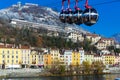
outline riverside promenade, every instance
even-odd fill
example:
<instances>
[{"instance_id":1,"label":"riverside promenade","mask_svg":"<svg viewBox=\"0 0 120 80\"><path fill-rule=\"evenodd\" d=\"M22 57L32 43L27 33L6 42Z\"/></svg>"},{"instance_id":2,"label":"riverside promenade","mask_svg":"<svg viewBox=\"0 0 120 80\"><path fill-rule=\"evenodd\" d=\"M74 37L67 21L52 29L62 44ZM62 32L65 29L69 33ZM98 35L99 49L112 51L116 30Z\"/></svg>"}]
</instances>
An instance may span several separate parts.
<instances>
[{"instance_id":1,"label":"riverside promenade","mask_svg":"<svg viewBox=\"0 0 120 80\"><path fill-rule=\"evenodd\" d=\"M42 74L42 70L40 69L34 69L26 68L24 69L0 69L0 77L38 77L41 72Z\"/></svg>"}]
</instances>

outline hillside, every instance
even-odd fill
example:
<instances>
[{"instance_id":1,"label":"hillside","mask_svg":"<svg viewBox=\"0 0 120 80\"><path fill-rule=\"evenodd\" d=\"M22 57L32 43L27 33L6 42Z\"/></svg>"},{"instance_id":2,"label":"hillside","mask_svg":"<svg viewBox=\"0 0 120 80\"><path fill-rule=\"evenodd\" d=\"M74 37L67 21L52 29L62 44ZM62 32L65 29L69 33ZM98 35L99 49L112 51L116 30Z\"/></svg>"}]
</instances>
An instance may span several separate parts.
<instances>
[{"instance_id":1,"label":"hillside","mask_svg":"<svg viewBox=\"0 0 120 80\"><path fill-rule=\"evenodd\" d=\"M42 24L48 25L52 27L57 26L59 28L64 29L64 27L68 26L74 28L75 28L81 32L86 33L86 31L79 26L74 24L68 25L70 24L60 22L59 17L59 13L50 8L37 5L38 4L27 3L23 5L20 4L22 3L17 3L19 4L12 5L12 6L5 9L0 10L0 17L7 19L9 21L13 20L11 19L16 19L30 22Z\"/></svg>"}]
</instances>

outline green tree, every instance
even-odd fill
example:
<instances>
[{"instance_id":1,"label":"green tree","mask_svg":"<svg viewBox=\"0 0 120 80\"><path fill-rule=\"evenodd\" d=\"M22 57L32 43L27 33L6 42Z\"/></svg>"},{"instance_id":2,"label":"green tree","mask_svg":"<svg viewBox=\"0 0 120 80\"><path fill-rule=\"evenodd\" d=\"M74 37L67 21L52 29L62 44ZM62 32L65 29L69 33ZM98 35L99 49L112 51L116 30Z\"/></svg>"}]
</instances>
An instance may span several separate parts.
<instances>
[{"instance_id":1,"label":"green tree","mask_svg":"<svg viewBox=\"0 0 120 80\"><path fill-rule=\"evenodd\" d=\"M114 51L115 47L114 49L114 46L109 46L106 48L110 51Z\"/></svg>"},{"instance_id":2,"label":"green tree","mask_svg":"<svg viewBox=\"0 0 120 80\"><path fill-rule=\"evenodd\" d=\"M91 65L90 65L89 61L83 61L82 66L84 71L84 73L89 74L90 74L91 69Z\"/></svg>"},{"instance_id":3,"label":"green tree","mask_svg":"<svg viewBox=\"0 0 120 80\"><path fill-rule=\"evenodd\" d=\"M114 52L118 54L120 53L120 49L116 49L118 48L114 49Z\"/></svg>"},{"instance_id":4,"label":"green tree","mask_svg":"<svg viewBox=\"0 0 120 80\"><path fill-rule=\"evenodd\" d=\"M101 73L102 73L105 68L105 66L102 61L94 61L92 64L93 69L94 73L98 73L96 74Z\"/></svg>"},{"instance_id":5,"label":"green tree","mask_svg":"<svg viewBox=\"0 0 120 80\"><path fill-rule=\"evenodd\" d=\"M63 64L62 66L59 60L55 60L52 62L51 69L50 67L49 72L51 72L53 74L61 74L65 73L65 66Z\"/></svg>"},{"instance_id":6,"label":"green tree","mask_svg":"<svg viewBox=\"0 0 120 80\"><path fill-rule=\"evenodd\" d=\"M91 42L91 41L87 39L85 39L82 43L82 45L85 51L89 51L88 52L92 50L90 49L91 45L90 46Z\"/></svg>"}]
</instances>

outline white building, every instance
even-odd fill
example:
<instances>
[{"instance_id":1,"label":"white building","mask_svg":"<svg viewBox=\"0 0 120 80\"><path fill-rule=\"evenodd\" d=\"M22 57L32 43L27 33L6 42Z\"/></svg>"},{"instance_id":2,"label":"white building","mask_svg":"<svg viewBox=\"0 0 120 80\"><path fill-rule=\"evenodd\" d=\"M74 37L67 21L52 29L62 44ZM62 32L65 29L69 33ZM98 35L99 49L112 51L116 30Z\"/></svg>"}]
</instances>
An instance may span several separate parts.
<instances>
[{"instance_id":1,"label":"white building","mask_svg":"<svg viewBox=\"0 0 120 80\"><path fill-rule=\"evenodd\" d=\"M102 37L96 34L92 34L88 33L86 34L86 38L92 42L91 44L94 44L98 42L101 38Z\"/></svg>"},{"instance_id":2,"label":"white building","mask_svg":"<svg viewBox=\"0 0 120 80\"><path fill-rule=\"evenodd\" d=\"M102 49L100 52L100 55L109 54L110 54L110 51L106 49Z\"/></svg>"},{"instance_id":3,"label":"white building","mask_svg":"<svg viewBox=\"0 0 120 80\"><path fill-rule=\"evenodd\" d=\"M115 48L116 48L120 49L120 44L115 44Z\"/></svg>"},{"instance_id":4,"label":"white building","mask_svg":"<svg viewBox=\"0 0 120 80\"><path fill-rule=\"evenodd\" d=\"M82 34L80 33L75 32L72 32L68 33L68 36L66 36L74 42L81 41L85 40L84 39L84 38Z\"/></svg>"},{"instance_id":5,"label":"white building","mask_svg":"<svg viewBox=\"0 0 120 80\"><path fill-rule=\"evenodd\" d=\"M30 55L31 51L29 47L27 46L21 46L21 53L22 57L21 61L22 59L22 64L25 69L30 63L31 65L30 60Z\"/></svg>"},{"instance_id":6,"label":"white building","mask_svg":"<svg viewBox=\"0 0 120 80\"><path fill-rule=\"evenodd\" d=\"M64 55L64 61L66 65L70 65L72 62L72 50L65 50Z\"/></svg>"},{"instance_id":7,"label":"white building","mask_svg":"<svg viewBox=\"0 0 120 80\"><path fill-rule=\"evenodd\" d=\"M102 49L106 49L107 45L106 46L105 42L99 40L95 45L97 48L97 49L102 50Z\"/></svg>"},{"instance_id":8,"label":"white building","mask_svg":"<svg viewBox=\"0 0 120 80\"><path fill-rule=\"evenodd\" d=\"M83 51L82 47L80 50L79 48L80 58L80 64L82 64L82 63L85 59L84 49Z\"/></svg>"},{"instance_id":9,"label":"white building","mask_svg":"<svg viewBox=\"0 0 120 80\"><path fill-rule=\"evenodd\" d=\"M60 54L58 49L51 49L50 52L51 56L52 60L51 58L52 64L55 62L60 60Z\"/></svg>"},{"instance_id":10,"label":"white building","mask_svg":"<svg viewBox=\"0 0 120 80\"><path fill-rule=\"evenodd\" d=\"M103 58L99 55L94 55L94 61L103 61Z\"/></svg>"}]
</instances>

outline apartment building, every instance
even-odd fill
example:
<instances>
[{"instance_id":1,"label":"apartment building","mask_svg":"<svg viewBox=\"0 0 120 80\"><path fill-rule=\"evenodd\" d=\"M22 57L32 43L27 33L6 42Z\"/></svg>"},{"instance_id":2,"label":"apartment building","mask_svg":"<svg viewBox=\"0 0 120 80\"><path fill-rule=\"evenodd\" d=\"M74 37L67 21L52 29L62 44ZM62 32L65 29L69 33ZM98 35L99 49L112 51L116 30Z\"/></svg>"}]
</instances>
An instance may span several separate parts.
<instances>
[{"instance_id":1,"label":"apartment building","mask_svg":"<svg viewBox=\"0 0 120 80\"><path fill-rule=\"evenodd\" d=\"M29 46L21 46L20 44L21 50L20 48L21 52L21 60L22 62L21 63L23 68L24 68L28 67L31 63L30 62L30 57L31 53L30 55L31 51L31 50Z\"/></svg>"},{"instance_id":2,"label":"apartment building","mask_svg":"<svg viewBox=\"0 0 120 80\"><path fill-rule=\"evenodd\" d=\"M51 59L51 64L53 64L60 60L60 56L59 49L50 49Z\"/></svg>"},{"instance_id":3,"label":"apartment building","mask_svg":"<svg viewBox=\"0 0 120 80\"><path fill-rule=\"evenodd\" d=\"M85 36L85 38L91 41L93 45L94 44L97 43L101 38L102 37L96 34L87 33Z\"/></svg>"},{"instance_id":4,"label":"apartment building","mask_svg":"<svg viewBox=\"0 0 120 80\"><path fill-rule=\"evenodd\" d=\"M64 55L64 61L67 66L71 65L72 61L72 50L65 50Z\"/></svg>"},{"instance_id":5,"label":"apartment building","mask_svg":"<svg viewBox=\"0 0 120 80\"><path fill-rule=\"evenodd\" d=\"M94 57L93 61L103 61L102 57L99 55L94 55Z\"/></svg>"},{"instance_id":6,"label":"apartment building","mask_svg":"<svg viewBox=\"0 0 120 80\"><path fill-rule=\"evenodd\" d=\"M84 61L88 61L91 65L94 60L94 55L92 54L85 54L85 56Z\"/></svg>"},{"instance_id":7,"label":"apartment building","mask_svg":"<svg viewBox=\"0 0 120 80\"><path fill-rule=\"evenodd\" d=\"M75 66L78 65L80 65L80 55L79 51L73 51L72 54L71 58L72 56L72 63L71 64Z\"/></svg>"},{"instance_id":8,"label":"apartment building","mask_svg":"<svg viewBox=\"0 0 120 80\"><path fill-rule=\"evenodd\" d=\"M44 66L46 67L50 67L52 65L52 61L51 58L52 58L50 53L46 52L47 53L44 53L43 59L44 57L43 62L44 60Z\"/></svg>"},{"instance_id":9,"label":"apartment building","mask_svg":"<svg viewBox=\"0 0 120 80\"><path fill-rule=\"evenodd\" d=\"M85 40L84 39L83 34L76 32L72 32L68 33L68 36L66 36L74 42L81 41Z\"/></svg>"},{"instance_id":10,"label":"apartment building","mask_svg":"<svg viewBox=\"0 0 120 80\"><path fill-rule=\"evenodd\" d=\"M103 56L105 65L114 65L115 63L115 55L110 54L106 54L104 55Z\"/></svg>"},{"instance_id":11,"label":"apartment building","mask_svg":"<svg viewBox=\"0 0 120 80\"><path fill-rule=\"evenodd\" d=\"M21 53L21 49L18 47L13 46L15 45L9 45L5 44L7 45L0 45L0 65L3 66L4 64L4 68L8 68L6 67L16 65L21 65L22 62L21 55L22 57Z\"/></svg>"},{"instance_id":12,"label":"apartment building","mask_svg":"<svg viewBox=\"0 0 120 80\"><path fill-rule=\"evenodd\" d=\"M104 42L107 46L111 46L115 45L115 43L114 39L110 38L101 38L100 41Z\"/></svg>"},{"instance_id":13,"label":"apartment building","mask_svg":"<svg viewBox=\"0 0 120 80\"><path fill-rule=\"evenodd\" d=\"M96 49L103 50L101 49L106 49L107 46L105 42L101 41L99 41L94 45L98 48Z\"/></svg>"}]
</instances>

